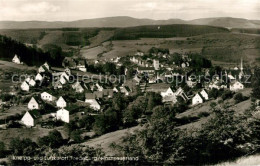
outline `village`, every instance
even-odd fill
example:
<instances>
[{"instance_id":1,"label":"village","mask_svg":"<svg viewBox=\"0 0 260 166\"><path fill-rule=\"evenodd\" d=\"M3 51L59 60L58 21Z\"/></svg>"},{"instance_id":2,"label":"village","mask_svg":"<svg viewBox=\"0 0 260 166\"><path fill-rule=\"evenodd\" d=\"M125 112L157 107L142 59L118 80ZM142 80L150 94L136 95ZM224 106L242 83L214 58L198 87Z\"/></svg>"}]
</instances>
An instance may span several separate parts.
<instances>
[{"instance_id":1,"label":"village","mask_svg":"<svg viewBox=\"0 0 260 166\"><path fill-rule=\"evenodd\" d=\"M85 60L79 59L66 58L63 63L64 68L51 67L47 61L39 67L35 76L26 76L19 86L19 90L21 90L21 94L31 97L27 105L28 109L17 122L27 127L44 126L46 121L61 121L68 124L73 118L75 113L96 115L102 113L106 107L110 107L109 102L117 93L126 97L135 95L138 93L144 94L150 92L160 94L163 105L173 106L177 104L183 103L191 108L204 102L212 99L209 95L210 91L229 91L233 93L243 90L246 86L242 83L246 75L243 66L243 61L241 58L240 66L233 69L218 71L210 71L206 59L204 64L200 64L203 68L196 69L196 63L202 59L195 56L191 56L183 54L176 54L174 58L170 58L169 52L167 50L152 48L149 53L137 52L133 55L102 60L96 60L92 62ZM89 70L88 67L92 66L92 72L98 64L105 66L105 64L112 66L112 70L120 68L121 72L126 79L111 83L111 80L105 83L97 79L75 79L75 75L80 73L81 76ZM20 65L24 65L16 54L11 62ZM76 95L68 97L68 95L63 95L64 91L71 91ZM198 72L206 77L202 79L197 79ZM104 76L111 76L111 73L107 72ZM1 108L7 103L1 102ZM87 107L88 112L85 111Z\"/></svg>"}]
</instances>

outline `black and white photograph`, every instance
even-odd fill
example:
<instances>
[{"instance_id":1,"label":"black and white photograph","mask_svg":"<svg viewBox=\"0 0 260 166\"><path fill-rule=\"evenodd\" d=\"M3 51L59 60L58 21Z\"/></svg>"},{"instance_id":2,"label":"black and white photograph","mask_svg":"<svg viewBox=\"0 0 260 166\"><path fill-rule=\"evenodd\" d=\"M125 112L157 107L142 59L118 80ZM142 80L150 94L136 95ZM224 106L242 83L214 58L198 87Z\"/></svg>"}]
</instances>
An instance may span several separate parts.
<instances>
[{"instance_id":1,"label":"black and white photograph","mask_svg":"<svg viewBox=\"0 0 260 166\"><path fill-rule=\"evenodd\" d=\"M32 165L67 166L109 165L114 166L164 165L191 166L203 165L222 166L260 166L260 0L0 0L0 166L28 166Z\"/></svg>"}]
</instances>

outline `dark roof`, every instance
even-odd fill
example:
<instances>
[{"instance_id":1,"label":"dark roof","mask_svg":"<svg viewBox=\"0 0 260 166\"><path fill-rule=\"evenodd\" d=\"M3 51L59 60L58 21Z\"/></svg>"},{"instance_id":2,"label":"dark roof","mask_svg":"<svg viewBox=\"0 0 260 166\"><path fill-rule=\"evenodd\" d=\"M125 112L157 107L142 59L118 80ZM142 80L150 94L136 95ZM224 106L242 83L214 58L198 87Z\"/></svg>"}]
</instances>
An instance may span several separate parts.
<instances>
[{"instance_id":1,"label":"dark roof","mask_svg":"<svg viewBox=\"0 0 260 166\"><path fill-rule=\"evenodd\" d=\"M37 110L32 110L28 111L29 113L33 118L34 119L40 118L40 116L41 116L39 111Z\"/></svg>"}]
</instances>

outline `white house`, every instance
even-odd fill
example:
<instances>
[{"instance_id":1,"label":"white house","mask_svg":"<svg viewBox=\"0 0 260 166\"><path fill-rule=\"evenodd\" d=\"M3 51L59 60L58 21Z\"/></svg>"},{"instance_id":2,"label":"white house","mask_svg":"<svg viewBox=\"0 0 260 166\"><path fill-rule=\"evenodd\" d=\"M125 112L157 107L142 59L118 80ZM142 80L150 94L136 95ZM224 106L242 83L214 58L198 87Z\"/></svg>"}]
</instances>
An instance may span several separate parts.
<instances>
[{"instance_id":1,"label":"white house","mask_svg":"<svg viewBox=\"0 0 260 166\"><path fill-rule=\"evenodd\" d=\"M34 87L36 84L36 82L32 79L30 79L29 84L30 86Z\"/></svg>"},{"instance_id":2,"label":"white house","mask_svg":"<svg viewBox=\"0 0 260 166\"><path fill-rule=\"evenodd\" d=\"M48 72L49 71L47 67L43 65L39 67L38 72L41 73Z\"/></svg>"},{"instance_id":3,"label":"white house","mask_svg":"<svg viewBox=\"0 0 260 166\"><path fill-rule=\"evenodd\" d=\"M66 101L62 98L64 97L61 97L57 100L56 105L57 107L61 108L65 108L67 105Z\"/></svg>"},{"instance_id":4,"label":"white house","mask_svg":"<svg viewBox=\"0 0 260 166\"><path fill-rule=\"evenodd\" d=\"M47 101L54 101L55 99L55 97L50 94L46 92L42 92L44 93L41 93L41 99Z\"/></svg>"},{"instance_id":5,"label":"white house","mask_svg":"<svg viewBox=\"0 0 260 166\"><path fill-rule=\"evenodd\" d=\"M244 85L238 81L234 81L236 82L230 84L230 90L232 91L236 91L244 89Z\"/></svg>"},{"instance_id":6,"label":"white house","mask_svg":"<svg viewBox=\"0 0 260 166\"><path fill-rule=\"evenodd\" d=\"M43 66L48 70L50 70L50 65L46 62L41 66Z\"/></svg>"},{"instance_id":7,"label":"white house","mask_svg":"<svg viewBox=\"0 0 260 166\"><path fill-rule=\"evenodd\" d=\"M30 88L26 81L24 81L21 85L21 89L24 91L29 91Z\"/></svg>"},{"instance_id":8,"label":"white house","mask_svg":"<svg viewBox=\"0 0 260 166\"><path fill-rule=\"evenodd\" d=\"M90 107L95 110L100 110L101 109L101 105L99 103L96 99L86 99L85 102L90 104Z\"/></svg>"},{"instance_id":9,"label":"white house","mask_svg":"<svg viewBox=\"0 0 260 166\"><path fill-rule=\"evenodd\" d=\"M167 96L171 96L175 94L174 93L171 87L170 87L165 91L167 92L161 92L161 96L163 97Z\"/></svg>"},{"instance_id":10,"label":"white house","mask_svg":"<svg viewBox=\"0 0 260 166\"><path fill-rule=\"evenodd\" d=\"M43 80L43 76L39 73L38 73L35 78L35 81L42 81Z\"/></svg>"},{"instance_id":11,"label":"white house","mask_svg":"<svg viewBox=\"0 0 260 166\"><path fill-rule=\"evenodd\" d=\"M85 102L91 105L90 106L90 107L95 110L100 110L101 109L101 105L100 104L96 99L94 94L92 93L86 93L85 96Z\"/></svg>"},{"instance_id":12,"label":"white house","mask_svg":"<svg viewBox=\"0 0 260 166\"><path fill-rule=\"evenodd\" d=\"M39 109L39 105L35 99L36 98L32 97L28 104L28 109L31 110Z\"/></svg>"},{"instance_id":13,"label":"white house","mask_svg":"<svg viewBox=\"0 0 260 166\"><path fill-rule=\"evenodd\" d=\"M63 109L58 110L56 114L57 121L58 120L60 120L64 122L69 123L69 111L65 109L61 108Z\"/></svg>"},{"instance_id":14,"label":"white house","mask_svg":"<svg viewBox=\"0 0 260 166\"><path fill-rule=\"evenodd\" d=\"M200 93L202 97L206 100L210 99L209 98L208 94L204 88Z\"/></svg>"},{"instance_id":15,"label":"white house","mask_svg":"<svg viewBox=\"0 0 260 166\"><path fill-rule=\"evenodd\" d=\"M14 58L12 60L13 63L19 64L23 64L23 62L21 62L20 58L15 54Z\"/></svg>"},{"instance_id":16,"label":"white house","mask_svg":"<svg viewBox=\"0 0 260 166\"><path fill-rule=\"evenodd\" d=\"M77 82L73 84L72 87L77 93L81 93L84 92L84 88L81 86L80 82Z\"/></svg>"},{"instance_id":17,"label":"white house","mask_svg":"<svg viewBox=\"0 0 260 166\"><path fill-rule=\"evenodd\" d=\"M38 111L27 111L24 115L21 120L21 124L22 123L28 127L32 127L35 126L36 123L38 118L40 117L40 113L39 115Z\"/></svg>"},{"instance_id":18,"label":"white house","mask_svg":"<svg viewBox=\"0 0 260 166\"><path fill-rule=\"evenodd\" d=\"M196 105L202 103L203 103L203 98L198 92L192 99L192 105Z\"/></svg>"}]
</instances>

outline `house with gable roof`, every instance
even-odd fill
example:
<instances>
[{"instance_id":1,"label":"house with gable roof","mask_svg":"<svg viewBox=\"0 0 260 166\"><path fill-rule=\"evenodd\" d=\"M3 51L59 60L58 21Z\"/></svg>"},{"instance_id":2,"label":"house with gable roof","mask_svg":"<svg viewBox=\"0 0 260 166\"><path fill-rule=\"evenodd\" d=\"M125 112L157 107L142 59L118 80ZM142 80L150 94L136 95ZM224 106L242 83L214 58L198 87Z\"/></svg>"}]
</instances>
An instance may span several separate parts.
<instances>
[{"instance_id":1,"label":"house with gable roof","mask_svg":"<svg viewBox=\"0 0 260 166\"><path fill-rule=\"evenodd\" d=\"M21 90L26 91L28 92L30 88L29 84L25 81L21 84Z\"/></svg>"},{"instance_id":2,"label":"house with gable roof","mask_svg":"<svg viewBox=\"0 0 260 166\"><path fill-rule=\"evenodd\" d=\"M85 102L91 105L90 106L90 107L95 110L100 110L101 108L101 106L98 100L96 99L95 94L91 93L86 93L85 96Z\"/></svg>"},{"instance_id":3,"label":"house with gable roof","mask_svg":"<svg viewBox=\"0 0 260 166\"><path fill-rule=\"evenodd\" d=\"M56 119L59 120L63 121L64 122L69 123L70 119L70 116L69 111L63 108L59 109L56 113Z\"/></svg>"},{"instance_id":4,"label":"house with gable roof","mask_svg":"<svg viewBox=\"0 0 260 166\"><path fill-rule=\"evenodd\" d=\"M19 57L15 54L14 58L12 60L13 63L19 64L23 64L23 62L21 62L20 57Z\"/></svg>"},{"instance_id":5,"label":"house with gable roof","mask_svg":"<svg viewBox=\"0 0 260 166\"><path fill-rule=\"evenodd\" d=\"M67 103L62 96L60 97L59 98L56 102L56 106L59 108L65 108L67 105Z\"/></svg>"},{"instance_id":6,"label":"house with gable roof","mask_svg":"<svg viewBox=\"0 0 260 166\"><path fill-rule=\"evenodd\" d=\"M28 109L31 110L39 109L39 103L34 99L36 98L32 97L28 104Z\"/></svg>"},{"instance_id":7,"label":"house with gable roof","mask_svg":"<svg viewBox=\"0 0 260 166\"><path fill-rule=\"evenodd\" d=\"M21 120L21 123L28 127L31 127L35 126L41 116L39 112L40 111L34 110L29 110L31 111L27 111L24 115Z\"/></svg>"}]
</instances>

